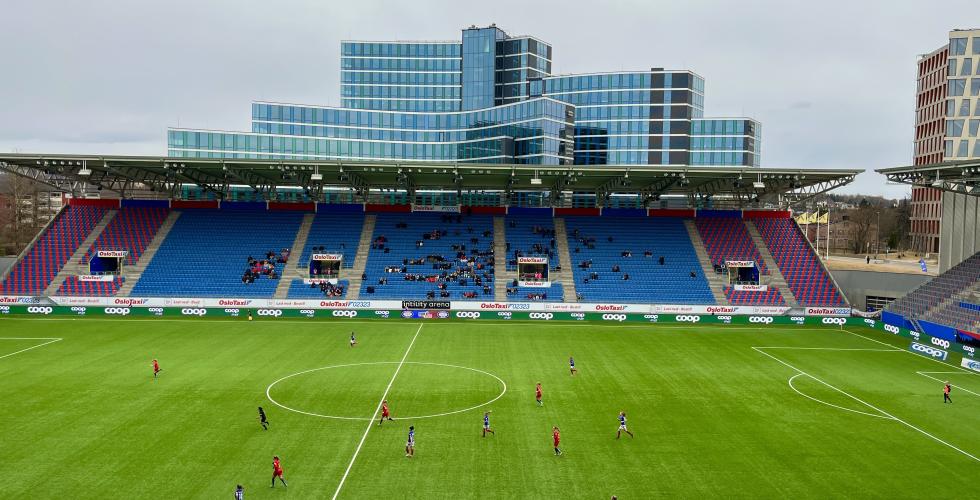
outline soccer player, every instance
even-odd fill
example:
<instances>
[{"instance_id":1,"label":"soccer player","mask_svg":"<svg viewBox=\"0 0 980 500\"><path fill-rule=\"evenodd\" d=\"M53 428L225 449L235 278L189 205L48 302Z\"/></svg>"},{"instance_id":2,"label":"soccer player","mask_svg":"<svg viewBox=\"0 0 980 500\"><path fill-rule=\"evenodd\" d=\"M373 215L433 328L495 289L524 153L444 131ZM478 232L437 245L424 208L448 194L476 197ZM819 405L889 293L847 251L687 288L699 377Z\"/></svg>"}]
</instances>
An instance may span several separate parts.
<instances>
[{"instance_id":1,"label":"soccer player","mask_svg":"<svg viewBox=\"0 0 980 500\"><path fill-rule=\"evenodd\" d=\"M571 356L570 355L569 360L570 372L573 377L577 372L577 368L575 367L575 363L573 357Z\"/></svg>"},{"instance_id":2,"label":"soccer player","mask_svg":"<svg viewBox=\"0 0 980 500\"><path fill-rule=\"evenodd\" d=\"M153 359L152 362L153 372L154 378L157 378L159 372L163 370L160 367L157 359Z\"/></svg>"},{"instance_id":3,"label":"soccer player","mask_svg":"<svg viewBox=\"0 0 980 500\"><path fill-rule=\"evenodd\" d=\"M622 432L626 432L631 438L635 437L633 433L627 429L627 421L625 411L621 411L618 417L620 424L617 433L616 440L620 438Z\"/></svg>"},{"instance_id":4,"label":"soccer player","mask_svg":"<svg viewBox=\"0 0 980 500\"><path fill-rule=\"evenodd\" d=\"M260 424L264 430L268 430L269 424L266 415L261 405L258 409L258 417Z\"/></svg>"},{"instance_id":5,"label":"soccer player","mask_svg":"<svg viewBox=\"0 0 980 500\"><path fill-rule=\"evenodd\" d=\"M483 426L482 437L485 437L487 433L495 434L490 425L489 416L491 412L489 410L484 413L483 421Z\"/></svg>"},{"instance_id":6,"label":"soccer player","mask_svg":"<svg viewBox=\"0 0 980 500\"><path fill-rule=\"evenodd\" d=\"M357 343L354 332L352 330L350 338L350 346L353 347L357 344Z\"/></svg>"},{"instance_id":7,"label":"soccer player","mask_svg":"<svg viewBox=\"0 0 980 500\"><path fill-rule=\"evenodd\" d=\"M385 419L390 421L394 421L390 416L388 404L386 399L382 403L382 409L381 407L382 414L378 423L379 427Z\"/></svg>"},{"instance_id":8,"label":"soccer player","mask_svg":"<svg viewBox=\"0 0 980 500\"><path fill-rule=\"evenodd\" d=\"M538 405L539 406L543 406L543 401L542 399L543 395L542 390L542 386L540 382L539 381L536 385L535 392L536 401Z\"/></svg>"},{"instance_id":9,"label":"soccer player","mask_svg":"<svg viewBox=\"0 0 980 500\"><path fill-rule=\"evenodd\" d=\"M405 450L406 450L406 457L412 458L414 455L414 449L415 441L414 436L415 432L414 430L414 426L410 426Z\"/></svg>"},{"instance_id":10,"label":"soccer player","mask_svg":"<svg viewBox=\"0 0 980 500\"><path fill-rule=\"evenodd\" d=\"M244 500L244 490L243 486L239 484L236 488L235 493L235 500Z\"/></svg>"},{"instance_id":11,"label":"soccer player","mask_svg":"<svg viewBox=\"0 0 980 500\"><path fill-rule=\"evenodd\" d=\"M944 383L944 404L948 403L952 404L951 396L950 398L951 387L950 383L947 381L945 382Z\"/></svg>"},{"instance_id":12,"label":"soccer player","mask_svg":"<svg viewBox=\"0 0 980 500\"><path fill-rule=\"evenodd\" d=\"M554 425L553 430L553 434L554 452L556 457L563 454L559 447L560 441L560 432L558 427Z\"/></svg>"},{"instance_id":13,"label":"soccer player","mask_svg":"<svg viewBox=\"0 0 980 500\"><path fill-rule=\"evenodd\" d=\"M281 466L280 459L278 456L274 456L273 465L273 473L271 487L274 488L275 486L275 480L278 476L284 487L288 487L288 486L283 477L283 470Z\"/></svg>"}]
</instances>

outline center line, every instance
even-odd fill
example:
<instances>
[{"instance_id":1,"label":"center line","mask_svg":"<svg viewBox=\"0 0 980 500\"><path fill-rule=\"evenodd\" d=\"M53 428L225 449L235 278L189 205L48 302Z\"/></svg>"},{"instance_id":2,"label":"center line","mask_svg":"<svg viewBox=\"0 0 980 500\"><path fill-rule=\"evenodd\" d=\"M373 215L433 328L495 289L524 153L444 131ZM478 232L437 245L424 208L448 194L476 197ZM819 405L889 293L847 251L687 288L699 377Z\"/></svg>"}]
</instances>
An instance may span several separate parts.
<instances>
[{"instance_id":1,"label":"center line","mask_svg":"<svg viewBox=\"0 0 980 500\"><path fill-rule=\"evenodd\" d=\"M345 482L356 459L371 429L374 425L374 419L377 415L391 388L399 372L411 350L422 328L423 324L420 325L404 354L389 382L378 404L371 417L356 449L332 498L333 500L337 499Z\"/></svg>"}]
</instances>

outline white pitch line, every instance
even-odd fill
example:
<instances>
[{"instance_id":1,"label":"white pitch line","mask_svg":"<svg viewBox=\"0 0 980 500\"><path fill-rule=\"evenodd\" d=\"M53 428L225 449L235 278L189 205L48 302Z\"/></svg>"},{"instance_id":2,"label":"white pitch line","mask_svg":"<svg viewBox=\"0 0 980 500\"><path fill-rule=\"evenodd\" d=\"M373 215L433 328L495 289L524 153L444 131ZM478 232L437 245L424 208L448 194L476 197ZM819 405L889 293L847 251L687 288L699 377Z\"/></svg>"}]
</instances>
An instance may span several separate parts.
<instances>
[{"instance_id":1,"label":"white pitch line","mask_svg":"<svg viewBox=\"0 0 980 500\"><path fill-rule=\"evenodd\" d=\"M52 343L57 342L62 340L62 338L48 338L47 337L48 341L34 346L0 356L0 360L1 359L21 353L47 345ZM44 340L47 338L26 338L9 337L5 338L0 338L0 340Z\"/></svg>"},{"instance_id":2,"label":"white pitch line","mask_svg":"<svg viewBox=\"0 0 980 500\"><path fill-rule=\"evenodd\" d=\"M942 444L966 456L975 461L980 462L980 458L953 445L889 413L820 379L803 371L796 367L760 349L753 348L754 350L800 373L805 375L818 382L845 395L866 406L928 437L933 440Z\"/></svg>"},{"instance_id":3,"label":"white pitch line","mask_svg":"<svg viewBox=\"0 0 980 500\"><path fill-rule=\"evenodd\" d=\"M371 417L356 449L344 473L332 498L333 500L337 499L355 461L371 429L374 425L374 419L380 410L383 403L386 399L392 385L405 362L424 324L422 322L417 330L390 380L378 404Z\"/></svg>"},{"instance_id":4,"label":"white pitch line","mask_svg":"<svg viewBox=\"0 0 980 500\"><path fill-rule=\"evenodd\" d=\"M847 330L841 330L843 331L870 341L890 347L894 350L911 354L918 358L927 359L937 363L939 363L948 368L951 367L963 373L967 373L973 375L980 375L978 373L956 365L952 364L930 357L921 356L908 350L899 348L887 343Z\"/></svg>"},{"instance_id":5,"label":"white pitch line","mask_svg":"<svg viewBox=\"0 0 980 500\"><path fill-rule=\"evenodd\" d=\"M840 406L815 398L804 393L797 389L793 384L793 380L801 376L810 376L803 373L797 373L788 380L788 385L796 392L800 395L816 402L842 410L877 418L882 418L888 420L892 419L883 415L878 415Z\"/></svg>"},{"instance_id":6,"label":"white pitch line","mask_svg":"<svg viewBox=\"0 0 980 500\"><path fill-rule=\"evenodd\" d=\"M755 349L773 349L796 350L815 350L838 351L859 351L882 352L902 352L891 349L863 348L842 348L820 347L805 347L783 346L756 346Z\"/></svg>"},{"instance_id":7,"label":"white pitch line","mask_svg":"<svg viewBox=\"0 0 980 500\"><path fill-rule=\"evenodd\" d=\"M927 378L940 382L945 382L945 380L930 376L929 373L946 374L960 374L960 372L925 372L917 371L916 373ZM958 385L950 384L951 386L968 393L978 396L980 396L980 393L977 393Z\"/></svg>"}]
</instances>

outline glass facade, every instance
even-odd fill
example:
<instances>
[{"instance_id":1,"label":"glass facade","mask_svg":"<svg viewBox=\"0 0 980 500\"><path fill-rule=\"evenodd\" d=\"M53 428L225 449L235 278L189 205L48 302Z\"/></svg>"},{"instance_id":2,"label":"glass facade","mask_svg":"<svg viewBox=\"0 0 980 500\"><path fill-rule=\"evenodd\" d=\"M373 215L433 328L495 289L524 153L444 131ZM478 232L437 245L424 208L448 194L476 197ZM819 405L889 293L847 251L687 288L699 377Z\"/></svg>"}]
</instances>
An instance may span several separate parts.
<instances>
[{"instance_id":1,"label":"glass facade","mask_svg":"<svg viewBox=\"0 0 980 500\"><path fill-rule=\"evenodd\" d=\"M511 36L494 26L464 29L460 41L414 42L341 42L341 108L253 102L251 133L172 128L168 134L169 155L183 157L288 159L352 159L458 161L500 163L607 165L713 165L756 166L760 165L761 125L750 118L704 119L704 79L692 72L656 69L642 71L552 76L552 46L531 36Z\"/></svg>"},{"instance_id":2,"label":"glass facade","mask_svg":"<svg viewBox=\"0 0 980 500\"><path fill-rule=\"evenodd\" d=\"M948 48L948 57L946 61L947 87L945 112L944 160L977 159L980 155L980 120L972 119L980 116L980 30L958 30L951 33Z\"/></svg>"}]
</instances>

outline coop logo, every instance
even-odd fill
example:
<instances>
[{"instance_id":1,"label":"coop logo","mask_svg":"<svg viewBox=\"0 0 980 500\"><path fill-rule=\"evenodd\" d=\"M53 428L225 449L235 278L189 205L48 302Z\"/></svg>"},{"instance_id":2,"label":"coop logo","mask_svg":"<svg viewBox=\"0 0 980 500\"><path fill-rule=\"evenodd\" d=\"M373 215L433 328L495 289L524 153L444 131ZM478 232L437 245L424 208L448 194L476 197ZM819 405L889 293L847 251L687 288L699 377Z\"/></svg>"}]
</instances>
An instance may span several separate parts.
<instances>
[{"instance_id":1,"label":"coop logo","mask_svg":"<svg viewBox=\"0 0 980 500\"><path fill-rule=\"evenodd\" d=\"M725 324L730 324L732 320L732 316L728 315L724 315L720 316L716 316L718 320Z\"/></svg>"},{"instance_id":2,"label":"coop logo","mask_svg":"<svg viewBox=\"0 0 980 500\"><path fill-rule=\"evenodd\" d=\"M240 310L235 308L227 308L229 309L224 309L224 312L229 315L235 317L239 316L240 312Z\"/></svg>"},{"instance_id":3,"label":"coop logo","mask_svg":"<svg viewBox=\"0 0 980 500\"><path fill-rule=\"evenodd\" d=\"M532 319L546 320L550 320L554 317L552 313L547 313L533 312L529 314L529 318Z\"/></svg>"},{"instance_id":4,"label":"coop logo","mask_svg":"<svg viewBox=\"0 0 980 500\"><path fill-rule=\"evenodd\" d=\"M584 321L586 317L584 313L570 313L570 316L576 320L580 321Z\"/></svg>"},{"instance_id":5,"label":"coop logo","mask_svg":"<svg viewBox=\"0 0 980 500\"><path fill-rule=\"evenodd\" d=\"M104 310L106 315L115 315L126 316L130 314L131 312L130 308L122 307L109 307Z\"/></svg>"},{"instance_id":6,"label":"coop logo","mask_svg":"<svg viewBox=\"0 0 980 500\"><path fill-rule=\"evenodd\" d=\"M768 316L749 316L749 323L769 324L773 323L774 319Z\"/></svg>"},{"instance_id":7,"label":"coop logo","mask_svg":"<svg viewBox=\"0 0 980 500\"><path fill-rule=\"evenodd\" d=\"M602 320L607 321L614 321L621 322L626 320L627 318L626 314L602 314Z\"/></svg>"},{"instance_id":8,"label":"coop logo","mask_svg":"<svg viewBox=\"0 0 980 500\"><path fill-rule=\"evenodd\" d=\"M916 331L913 330L909 332L912 337L916 340L920 340L920 333Z\"/></svg>"},{"instance_id":9,"label":"coop logo","mask_svg":"<svg viewBox=\"0 0 980 500\"><path fill-rule=\"evenodd\" d=\"M512 319L512 313L508 311L500 311L502 312L497 312L497 316L500 318L508 320Z\"/></svg>"},{"instance_id":10,"label":"coop logo","mask_svg":"<svg viewBox=\"0 0 980 500\"><path fill-rule=\"evenodd\" d=\"M700 320L700 316L696 315L679 315L674 319L678 322L685 322L698 323Z\"/></svg>"},{"instance_id":11,"label":"coop logo","mask_svg":"<svg viewBox=\"0 0 980 500\"><path fill-rule=\"evenodd\" d=\"M335 317L346 317L353 318L357 316L358 312L355 310L334 310L331 314Z\"/></svg>"},{"instance_id":12,"label":"coop logo","mask_svg":"<svg viewBox=\"0 0 980 500\"><path fill-rule=\"evenodd\" d=\"M481 317L480 312L476 311L459 311L455 313L457 318L470 319L477 319Z\"/></svg>"},{"instance_id":13,"label":"coop logo","mask_svg":"<svg viewBox=\"0 0 980 500\"><path fill-rule=\"evenodd\" d=\"M117 298L113 300L113 304L116 305L132 307L133 306L143 305L147 303L148 299L144 298Z\"/></svg>"},{"instance_id":14,"label":"coop logo","mask_svg":"<svg viewBox=\"0 0 980 500\"><path fill-rule=\"evenodd\" d=\"M875 320L871 319L865 319L864 321L866 325L870 326L871 327L875 327L876 325L876 324Z\"/></svg>"},{"instance_id":15,"label":"coop logo","mask_svg":"<svg viewBox=\"0 0 980 500\"><path fill-rule=\"evenodd\" d=\"M909 348L912 352L928 357L945 361L948 355L947 351L930 346L913 342Z\"/></svg>"},{"instance_id":16,"label":"coop logo","mask_svg":"<svg viewBox=\"0 0 980 500\"><path fill-rule=\"evenodd\" d=\"M883 327L885 331L893 334L898 335L900 332L900 328L896 326L888 324L884 324Z\"/></svg>"},{"instance_id":17,"label":"coop logo","mask_svg":"<svg viewBox=\"0 0 980 500\"><path fill-rule=\"evenodd\" d=\"M157 316L162 316L164 311L164 309L159 307L151 307L153 308L148 308L148 312Z\"/></svg>"},{"instance_id":18,"label":"coop logo","mask_svg":"<svg viewBox=\"0 0 980 500\"><path fill-rule=\"evenodd\" d=\"M376 314L374 315L387 319L390 315L390 311L386 310L377 310L373 312Z\"/></svg>"},{"instance_id":19,"label":"coop logo","mask_svg":"<svg viewBox=\"0 0 980 500\"><path fill-rule=\"evenodd\" d=\"M311 318L315 316L315 310L311 309L301 309L300 311L299 309L299 314Z\"/></svg>"},{"instance_id":20,"label":"coop logo","mask_svg":"<svg viewBox=\"0 0 980 500\"><path fill-rule=\"evenodd\" d=\"M48 306L27 306L27 312L31 314L40 314L47 315L53 313L53 308Z\"/></svg>"},{"instance_id":21,"label":"coop logo","mask_svg":"<svg viewBox=\"0 0 980 500\"><path fill-rule=\"evenodd\" d=\"M659 318L659 315L655 314L647 314L642 317L647 320L654 323L658 322Z\"/></svg>"},{"instance_id":22,"label":"coop logo","mask_svg":"<svg viewBox=\"0 0 980 500\"><path fill-rule=\"evenodd\" d=\"M961 361L961 366L968 369L975 371L980 372L980 362L970 359L964 357Z\"/></svg>"},{"instance_id":23,"label":"coop logo","mask_svg":"<svg viewBox=\"0 0 980 500\"><path fill-rule=\"evenodd\" d=\"M963 351L967 353L970 357L973 357L975 353L975 348L971 347L972 346L963 345L962 347ZM2 312L2 309L0 309L0 312Z\"/></svg>"},{"instance_id":24,"label":"coop logo","mask_svg":"<svg viewBox=\"0 0 980 500\"><path fill-rule=\"evenodd\" d=\"M181 308L181 314L187 316L196 316L201 317L207 315L207 309L203 308Z\"/></svg>"},{"instance_id":25,"label":"coop logo","mask_svg":"<svg viewBox=\"0 0 980 500\"><path fill-rule=\"evenodd\" d=\"M950 342L947 340L939 338L933 337L929 340L933 345L947 349L950 347Z\"/></svg>"},{"instance_id":26,"label":"coop logo","mask_svg":"<svg viewBox=\"0 0 980 500\"><path fill-rule=\"evenodd\" d=\"M78 306L74 306L70 308L71 311L78 314L79 315L85 315L87 310L86 307Z\"/></svg>"},{"instance_id":27,"label":"coop logo","mask_svg":"<svg viewBox=\"0 0 980 500\"><path fill-rule=\"evenodd\" d=\"M253 301L251 300L227 299L219 299L218 304L220 306L225 306L244 307L249 305Z\"/></svg>"},{"instance_id":28,"label":"coop logo","mask_svg":"<svg viewBox=\"0 0 980 500\"><path fill-rule=\"evenodd\" d=\"M838 325L842 326L846 324L846 318L836 317L822 317L822 323L826 325Z\"/></svg>"},{"instance_id":29,"label":"coop logo","mask_svg":"<svg viewBox=\"0 0 980 500\"><path fill-rule=\"evenodd\" d=\"M805 317L801 316L794 316L790 317L790 320L798 325L804 325L805 323Z\"/></svg>"},{"instance_id":30,"label":"coop logo","mask_svg":"<svg viewBox=\"0 0 980 500\"><path fill-rule=\"evenodd\" d=\"M0 314L9 314L10 312L10 307L5 305L0 305Z\"/></svg>"},{"instance_id":31,"label":"coop logo","mask_svg":"<svg viewBox=\"0 0 980 500\"><path fill-rule=\"evenodd\" d=\"M260 316L279 317L283 315L283 311L279 309L257 309L257 315Z\"/></svg>"}]
</instances>

